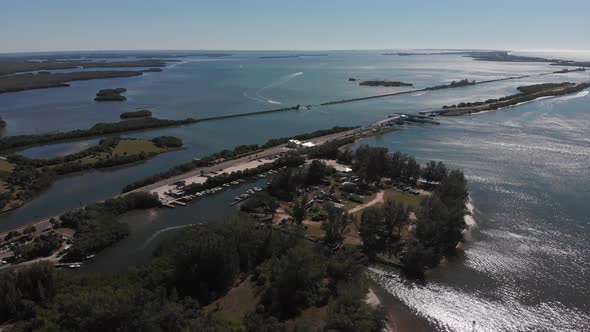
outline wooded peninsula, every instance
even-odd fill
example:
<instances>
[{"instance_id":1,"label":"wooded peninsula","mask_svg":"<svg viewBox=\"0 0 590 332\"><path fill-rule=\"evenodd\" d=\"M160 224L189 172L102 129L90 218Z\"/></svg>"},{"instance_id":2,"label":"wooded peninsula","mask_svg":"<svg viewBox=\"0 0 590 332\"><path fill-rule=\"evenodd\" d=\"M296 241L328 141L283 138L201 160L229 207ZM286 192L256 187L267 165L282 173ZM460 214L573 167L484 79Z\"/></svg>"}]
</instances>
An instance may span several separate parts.
<instances>
[{"instance_id":1,"label":"wooded peninsula","mask_svg":"<svg viewBox=\"0 0 590 332\"><path fill-rule=\"evenodd\" d=\"M464 102L450 106L444 105L440 111L428 112L448 116L454 116L475 113L485 111L493 110L514 105L544 97L565 95L579 92L590 87L590 82L580 83L562 82L564 83L548 83L525 86L521 86L517 88L519 93L507 96L497 99L489 99L485 101L473 102Z\"/></svg>"},{"instance_id":2,"label":"wooded peninsula","mask_svg":"<svg viewBox=\"0 0 590 332\"><path fill-rule=\"evenodd\" d=\"M12 319L12 332L43 328L63 331L90 330L97 324L133 330L177 330L286 331L295 327L305 330L382 331L387 320L380 307L366 302L368 290L367 267L371 262L382 262L400 267L404 276L411 279L422 279L426 270L455 255L465 226L463 219L467 199L466 182L462 172L448 169L443 163L433 161L421 167L412 156L363 145L354 151L340 149L348 141L332 141L306 150L294 149L273 162L277 168L265 192L259 192L244 209L244 213L223 222L188 226L160 246L148 263L127 272L109 276L82 275L59 273L48 263L40 263L0 275L0 292L21 295L0 297L0 324ZM144 192L135 192L67 212L52 220L53 227L39 235L33 227L6 234L4 241L12 244L16 261L55 255L74 266L127 236L131 229L117 218L132 210L153 208L159 205L158 197ZM362 195L382 195L387 192L387 200L368 208ZM64 229L74 229L74 235L66 249L59 232ZM348 164L353 172L341 173L327 163ZM228 182L231 177L221 175L209 178L212 183ZM288 212L290 218L277 218L280 209ZM313 216L324 216L316 221L308 220ZM100 307L101 311L85 309Z\"/></svg>"},{"instance_id":3,"label":"wooded peninsula","mask_svg":"<svg viewBox=\"0 0 590 332\"><path fill-rule=\"evenodd\" d=\"M97 145L79 152L60 157L45 159L32 159L16 154L12 154L0 161L0 211L10 210L21 206L40 192L48 188L59 176L94 169L101 169L130 164L145 160L158 154L170 151L181 147L183 143L179 138L168 136L162 136L149 140L114 137L103 139Z\"/></svg>"}]
</instances>

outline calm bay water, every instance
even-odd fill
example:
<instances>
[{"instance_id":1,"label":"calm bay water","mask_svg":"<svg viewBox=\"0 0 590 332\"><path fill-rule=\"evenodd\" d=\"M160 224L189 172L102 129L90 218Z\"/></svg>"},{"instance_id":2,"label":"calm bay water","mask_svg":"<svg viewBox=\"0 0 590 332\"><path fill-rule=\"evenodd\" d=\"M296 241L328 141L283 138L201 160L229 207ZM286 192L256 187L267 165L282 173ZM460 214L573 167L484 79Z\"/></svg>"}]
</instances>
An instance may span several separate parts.
<instances>
[{"instance_id":1,"label":"calm bay water","mask_svg":"<svg viewBox=\"0 0 590 332\"><path fill-rule=\"evenodd\" d=\"M374 268L372 273L397 306L416 315L416 325L428 330L471 331L474 320L478 331L560 330L564 331L589 329L590 313L590 221L586 202L590 197L590 117L587 112L590 96L584 92L577 95L546 99L494 112L459 118L443 118L441 126L411 126L389 134L359 142L414 154L421 161L440 160L464 170L468 178L476 225L469 232L465 254L433 272L426 287L401 283L395 272ZM151 107L156 117L174 119L219 114L230 114L299 104L303 105L402 90L362 87L347 81L350 76L360 79L387 79L414 83L417 89L464 78L479 80L554 71L556 67L540 64L478 62L458 56L384 56L374 52L335 52L326 57L308 57L293 59L259 59L261 52L237 52L232 57L215 59L185 58L158 73L149 73L140 77L74 82L70 88L50 89L0 95L0 114L9 123L2 135L12 135L89 127L98 122L117 121L120 113L140 107ZM261 143L270 138L292 135L333 126L367 124L395 112L416 112L463 101L483 100L513 93L516 86L543 82L582 81L590 79L588 73L570 73L494 83L458 89L435 91L285 113L212 122L126 135L135 137L178 136L184 140L187 149L158 156L142 164L106 171L84 173L58 180L50 189L22 208L0 216L0 231L89 202L116 194L127 183L205 154L246 143ZM200 222L213 222L234 213L227 205L235 193L228 191L182 208L134 212L122 217L131 225L133 232L129 238L100 254L84 269L99 272L119 271L146 260L159 241L185 225ZM31 148L23 154L33 157L50 157L78 150L96 142L90 141ZM99 88L128 87L128 100L123 103L96 103L91 100Z\"/></svg>"}]
</instances>

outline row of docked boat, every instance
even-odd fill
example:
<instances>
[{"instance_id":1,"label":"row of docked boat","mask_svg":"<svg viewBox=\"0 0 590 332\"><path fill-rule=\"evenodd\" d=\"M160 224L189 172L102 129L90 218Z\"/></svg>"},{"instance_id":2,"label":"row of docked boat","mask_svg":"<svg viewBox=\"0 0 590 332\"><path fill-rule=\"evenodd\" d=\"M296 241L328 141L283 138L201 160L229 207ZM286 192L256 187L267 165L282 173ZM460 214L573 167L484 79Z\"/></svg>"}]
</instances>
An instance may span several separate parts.
<instances>
[{"instance_id":1,"label":"row of docked boat","mask_svg":"<svg viewBox=\"0 0 590 332\"><path fill-rule=\"evenodd\" d=\"M273 175L279 172L276 170L270 170L268 171L257 175L258 178L267 178L265 177ZM282 167L281 169L283 169Z\"/></svg>"},{"instance_id":2,"label":"row of docked boat","mask_svg":"<svg viewBox=\"0 0 590 332\"><path fill-rule=\"evenodd\" d=\"M179 186L175 189L165 194L170 198L168 199L161 199L162 205L169 207L174 207L173 204L177 204L183 206L189 201L210 195L215 194L233 185L237 185L241 183L247 181L243 179L239 179L234 181L229 182L217 187L206 189L202 191L192 194L188 194Z\"/></svg>"},{"instance_id":3,"label":"row of docked boat","mask_svg":"<svg viewBox=\"0 0 590 332\"><path fill-rule=\"evenodd\" d=\"M179 182L176 188L164 194L169 197L167 199L161 199L162 205L169 207L174 207L173 204L176 204L184 206L189 201L219 192L234 185L238 185L246 181L245 179L238 179L213 188L206 189L202 191L191 194L186 193L183 189L183 184ZM235 204L248 198L255 194L257 192L263 189L259 187L253 187L245 192L235 197L234 196L234 201L231 205ZM264 178L277 174L279 170L270 170L254 176L256 178ZM287 168L284 166L278 169Z\"/></svg>"},{"instance_id":4,"label":"row of docked boat","mask_svg":"<svg viewBox=\"0 0 590 332\"><path fill-rule=\"evenodd\" d=\"M246 199L252 196L257 192L259 192L263 189L260 187L256 187L256 186L239 195L234 197L234 204L241 201Z\"/></svg>"}]
</instances>

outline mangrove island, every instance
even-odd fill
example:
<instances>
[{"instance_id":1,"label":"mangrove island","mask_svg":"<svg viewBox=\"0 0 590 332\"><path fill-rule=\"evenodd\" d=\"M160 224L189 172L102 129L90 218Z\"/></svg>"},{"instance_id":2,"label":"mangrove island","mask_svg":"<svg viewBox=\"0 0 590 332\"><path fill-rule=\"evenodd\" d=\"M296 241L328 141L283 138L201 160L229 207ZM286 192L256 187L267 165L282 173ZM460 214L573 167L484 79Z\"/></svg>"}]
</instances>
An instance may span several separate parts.
<instances>
[{"instance_id":1,"label":"mangrove island","mask_svg":"<svg viewBox=\"0 0 590 332\"><path fill-rule=\"evenodd\" d=\"M383 87L403 87L405 86L412 87L413 85L414 84L397 81L392 81L374 80L370 80L368 81L364 81L359 83L360 86L365 86L378 87L382 86Z\"/></svg>"},{"instance_id":2,"label":"mangrove island","mask_svg":"<svg viewBox=\"0 0 590 332\"><path fill-rule=\"evenodd\" d=\"M120 94L125 92L128 90L125 88L116 88L114 89L103 89L96 93L96 97L93 99L96 101L124 101L128 98Z\"/></svg>"}]
</instances>

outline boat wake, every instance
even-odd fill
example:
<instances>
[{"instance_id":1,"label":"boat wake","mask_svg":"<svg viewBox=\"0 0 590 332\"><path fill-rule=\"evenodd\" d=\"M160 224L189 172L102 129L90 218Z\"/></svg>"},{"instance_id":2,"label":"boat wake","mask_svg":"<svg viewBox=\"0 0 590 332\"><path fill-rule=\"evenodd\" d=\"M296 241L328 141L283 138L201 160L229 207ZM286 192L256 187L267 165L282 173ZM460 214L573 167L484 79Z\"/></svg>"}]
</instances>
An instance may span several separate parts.
<instances>
[{"instance_id":1,"label":"boat wake","mask_svg":"<svg viewBox=\"0 0 590 332\"><path fill-rule=\"evenodd\" d=\"M296 72L281 77L277 80L274 81L255 92L254 96L249 96L245 90L242 94L247 98L252 100L259 101L272 104L282 104L280 101L274 100L262 94L265 90L277 87L282 85L299 76L303 75L303 72Z\"/></svg>"},{"instance_id":2,"label":"boat wake","mask_svg":"<svg viewBox=\"0 0 590 332\"><path fill-rule=\"evenodd\" d=\"M142 249L146 247L155 239L160 235L165 232L172 230L183 228L194 225L192 224L186 224L188 225L183 225L170 227L160 230L153 234L149 239L145 241L142 247Z\"/></svg>"},{"instance_id":3,"label":"boat wake","mask_svg":"<svg viewBox=\"0 0 590 332\"><path fill-rule=\"evenodd\" d=\"M557 98L558 101L566 101L579 98L585 97L589 95L590 93L590 91L586 90L584 90L574 95Z\"/></svg>"}]
</instances>

